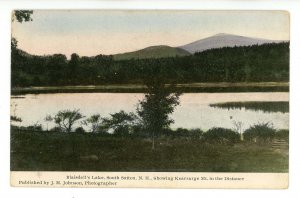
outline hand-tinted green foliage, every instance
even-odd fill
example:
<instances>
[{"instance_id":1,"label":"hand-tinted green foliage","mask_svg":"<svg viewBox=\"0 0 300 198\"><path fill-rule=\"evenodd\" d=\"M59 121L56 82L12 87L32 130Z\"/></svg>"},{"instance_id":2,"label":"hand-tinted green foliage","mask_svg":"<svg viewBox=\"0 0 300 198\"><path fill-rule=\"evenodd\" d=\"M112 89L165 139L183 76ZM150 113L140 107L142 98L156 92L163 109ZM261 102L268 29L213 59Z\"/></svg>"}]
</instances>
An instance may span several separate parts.
<instances>
[{"instance_id":1,"label":"hand-tinted green foliage","mask_svg":"<svg viewBox=\"0 0 300 198\"><path fill-rule=\"evenodd\" d=\"M177 138L175 137L179 138L177 137L183 137L195 139L201 139L203 135L204 132L200 129L188 129L182 128L178 128L174 131L171 130L166 133L168 135L166 136Z\"/></svg>"},{"instance_id":2,"label":"hand-tinted green foliage","mask_svg":"<svg viewBox=\"0 0 300 198\"><path fill-rule=\"evenodd\" d=\"M15 10L14 12L13 10L12 20L13 22L16 18L17 22L22 23L23 21L25 22L32 21L31 14L32 16L33 12L32 10ZM14 57L13 53L14 54L15 54L17 49L17 46L18 42L16 38L12 37L11 40L11 45L12 57Z\"/></svg>"},{"instance_id":3,"label":"hand-tinted green foliage","mask_svg":"<svg viewBox=\"0 0 300 198\"><path fill-rule=\"evenodd\" d=\"M33 12L32 10L17 10L13 11L13 17L12 19L14 22L15 18L18 22L22 23L23 22L32 21L31 14L32 16Z\"/></svg>"},{"instance_id":4,"label":"hand-tinted green foliage","mask_svg":"<svg viewBox=\"0 0 300 198\"><path fill-rule=\"evenodd\" d=\"M75 130L76 133L85 133L86 132L83 127L77 127Z\"/></svg>"},{"instance_id":5,"label":"hand-tinted green foliage","mask_svg":"<svg viewBox=\"0 0 300 198\"><path fill-rule=\"evenodd\" d=\"M289 111L289 102L287 101L249 101L245 102L231 102L221 103L211 104L208 106L226 109L239 109L244 108L247 110L252 110L257 111L261 110L261 111L270 113L271 112L275 112L288 113Z\"/></svg>"},{"instance_id":6,"label":"hand-tinted green foliage","mask_svg":"<svg viewBox=\"0 0 300 198\"><path fill-rule=\"evenodd\" d=\"M232 82L289 81L289 42L286 43L257 45L245 47L229 47L218 49L213 49L187 56L151 59L114 60L112 56L99 55L94 57L80 57L76 54L72 54L71 60L67 60L66 56L61 54L56 54L49 56L41 56L31 55L21 50L17 49L12 52L12 87L40 86L82 85L119 84L125 84L129 83L142 84L153 72L159 70L167 83L218 82Z\"/></svg>"},{"instance_id":7,"label":"hand-tinted green foliage","mask_svg":"<svg viewBox=\"0 0 300 198\"><path fill-rule=\"evenodd\" d=\"M17 49L18 40L17 42L16 38L13 38L12 36L11 41L11 52L14 53L16 53ZM12 53L12 57L14 56Z\"/></svg>"},{"instance_id":8,"label":"hand-tinted green foliage","mask_svg":"<svg viewBox=\"0 0 300 198\"><path fill-rule=\"evenodd\" d=\"M35 124L24 127L25 126L19 126L21 127L14 126L12 125L13 128L18 130L21 131L36 132L43 132L43 129L41 124L37 123L35 123Z\"/></svg>"},{"instance_id":9,"label":"hand-tinted green foliage","mask_svg":"<svg viewBox=\"0 0 300 198\"><path fill-rule=\"evenodd\" d=\"M277 138L287 140L285 141L289 142L289 130L285 129L282 129L275 132L275 137Z\"/></svg>"},{"instance_id":10,"label":"hand-tinted green foliage","mask_svg":"<svg viewBox=\"0 0 300 198\"><path fill-rule=\"evenodd\" d=\"M11 115L13 116L10 116L10 120L14 122L22 122L22 119L19 117L15 116Z\"/></svg>"},{"instance_id":11,"label":"hand-tinted green foliage","mask_svg":"<svg viewBox=\"0 0 300 198\"><path fill-rule=\"evenodd\" d=\"M163 133L165 129L169 128L170 124L174 123L174 120L170 118L170 114L172 114L179 103L179 99L180 93L175 92L172 85L167 86L165 80L164 75L165 75L160 66L161 65L157 65L152 68L157 68L148 73L148 76L144 78L144 83L147 87L147 92L144 99L139 102L139 106L137 108L137 113L141 120L141 125L143 130L148 136L152 136L152 143L153 141L152 149L156 148L155 147L154 139Z\"/></svg>"},{"instance_id":12,"label":"hand-tinted green foliage","mask_svg":"<svg viewBox=\"0 0 300 198\"><path fill-rule=\"evenodd\" d=\"M133 132L132 126L133 128L136 124L137 116L132 113L127 113L122 110L123 111L117 112L119 113L110 114L110 117L108 118L103 118L103 122L102 123L104 128L106 128L106 131L112 130L113 133L117 135L124 136L129 134Z\"/></svg>"},{"instance_id":13,"label":"hand-tinted green foliage","mask_svg":"<svg viewBox=\"0 0 300 198\"><path fill-rule=\"evenodd\" d=\"M62 132L62 129L60 127L56 126L52 128L48 131L53 132Z\"/></svg>"},{"instance_id":14,"label":"hand-tinted green foliage","mask_svg":"<svg viewBox=\"0 0 300 198\"><path fill-rule=\"evenodd\" d=\"M95 114L91 116L90 117L83 121L82 120L82 124L87 126L90 130L90 131L94 133L97 132L101 132L102 119L100 115L101 114Z\"/></svg>"},{"instance_id":15,"label":"hand-tinted green foliage","mask_svg":"<svg viewBox=\"0 0 300 198\"><path fill-rule=\"evenodd\" d=\"M204 138L205 141L211 143L231 144L236 143L240 141L240 134L230 129L223 128L219 128L215 127L217 128L212 128L203 134Z\"/></svg>"},{"instance_id":16,"label":"hand-tinted green foliage","mask_svg":"<svg viewBox=\"0 0 300 198\"><path fill-rule=\"evenodd\" d=\"M161 45L163 46L154 46L142 49L137 51L114 55L114 60L119 60L134 59L138 59L155 58L170 57L183 56L190 55L190 53L180 48L173 47L167 46Z\"/></svg>"},{"instance_id":17,"label":"hand-tinted green foliage","mask_svg":"<svg viewBox=\"0 0 300 198\"><path fill-rule=\"evenodd\" d=\"M151 150L151 142L149 138L131 137L125 138L105 133L69 133L39 132L20 131L16 128L12 127L11 134L11 171L126 171L140 171L184 172L182 171L194 172L288 172L288 154L287 150L278 151L262 145L238 143L234 146L221 144L206 144L201 140L197 139L177 138L167 138L161 137L157 139L157 146L155 150ZM83 156L98 156L92 161Z\"/></svg>"},{"instance_id":18,"label":"hand-tinted green foliage","mask_svg":"<svg viewBox=\"0 0 300 198\"><path fill-rule=\"evenodd\" d=\"M72 131L72 128L73 126L76 122L84 117L79 111L79 109L77 110L64 110L60 111L55 115L53 119L54 121L60 129L60 131L68 132L68 133Z\"/></svg>"},{"instance_id":19,"label":"hand-tinted green foliage","mask_svg":"<svg viewBox=\"0 0 300 198\"><path fill-rule=\"evenodd\" d=\"M259 123L252 126L246 130L245 129L244 135L244 139L247 141L251 141L261 143L266 143L271 142L273 138L275 135L276 130L273 127L269 122L265 122L267 123Z\"/></svg>"}]
</instances>

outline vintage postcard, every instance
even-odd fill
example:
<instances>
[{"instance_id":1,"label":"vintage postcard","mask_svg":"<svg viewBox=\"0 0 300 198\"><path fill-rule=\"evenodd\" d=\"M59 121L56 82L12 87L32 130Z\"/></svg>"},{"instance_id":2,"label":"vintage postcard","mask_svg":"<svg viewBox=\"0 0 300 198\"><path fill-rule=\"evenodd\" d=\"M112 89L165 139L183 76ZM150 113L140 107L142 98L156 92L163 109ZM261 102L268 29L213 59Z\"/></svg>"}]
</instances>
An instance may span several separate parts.
<instances>
[{"instance_id":1,"label":"vintage postcard","mask_svg":"<svg viewBox=\"0 0 300 198\"><path fill-rule=\"evenodd\" d=\"M289 159L289 62L290 28L289 13L285 11L242 11L136 10L13 10L12 17L11 63L11 185L17 187L90 187L197 188L242 188L283 189L288 187Z\"/></svg>"}]
</instances>

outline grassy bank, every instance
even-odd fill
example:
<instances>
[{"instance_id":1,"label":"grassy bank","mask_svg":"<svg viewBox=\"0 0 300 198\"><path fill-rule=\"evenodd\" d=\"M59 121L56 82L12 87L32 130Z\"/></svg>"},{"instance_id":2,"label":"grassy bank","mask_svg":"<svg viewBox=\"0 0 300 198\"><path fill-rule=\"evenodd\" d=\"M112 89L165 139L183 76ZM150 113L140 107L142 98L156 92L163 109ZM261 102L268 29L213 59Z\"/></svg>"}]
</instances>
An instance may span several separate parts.
<instances>
[{"instance_id":1,"label":"grassy bank","mask_svg":"<svg viewBox=\"0 0 300 198\"><path fill-rule=\"evenodd\" d=\"M208 92L216 92L220 93L225 92L269 92L282 91L286 92L289 91L289 82L266 82L230 83L200 83L178 84L176 86L176 90L187 93ZM12 88L11 93L13 95L28 94L51 93L91 93L96 92L125 93L143 93L146 91L146 87L140 84L121 84L119 85L108 85L74 86L63 86L41 87L30 87L16 88Z\"/></svg>"},{"instance_id":2,"label":"grassy bank","mask_svg":"<svg viewBox=\"0 0 300 198\"><path fill-rule=\"evenodd\" d=\"M259 145L248 143L237 143L233 145L213 144L209 144L198 139L179 137L172 138L162 137L156 140L156 150L151 149L152 143L150 139L138 137L117 137L109 134L101 135L86 133L82 134L78 133L32 132L23 132L12 129L11 134L11 170L14 171L173 171L218 172L288 172L288 150L275 150L269 145Z\"/></svg>"}]
</instances>

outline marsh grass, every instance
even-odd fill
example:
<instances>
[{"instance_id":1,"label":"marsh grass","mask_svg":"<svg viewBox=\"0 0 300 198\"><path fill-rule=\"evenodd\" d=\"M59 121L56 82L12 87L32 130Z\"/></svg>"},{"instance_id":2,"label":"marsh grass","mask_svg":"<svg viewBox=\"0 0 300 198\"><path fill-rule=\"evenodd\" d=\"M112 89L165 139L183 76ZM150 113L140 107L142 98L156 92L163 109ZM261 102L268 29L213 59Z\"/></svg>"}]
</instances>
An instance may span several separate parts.
<instances>
[{"instance_id":1,"label":"marsh grass","mask_svg":"<svg viewBox=\"0 0 300 198\"><path fill-rule=\"evenodd\" d=\"M230 102L222 103L210 104L211 107L226 109L230 110L231 109L240 109L245 108L246 110L261 111L269 113L275 112L288 113L289 111L289 102L287 101L266 101L268 102L262 101L251 101L249 102Z\"/></svg>"}]
</instances>

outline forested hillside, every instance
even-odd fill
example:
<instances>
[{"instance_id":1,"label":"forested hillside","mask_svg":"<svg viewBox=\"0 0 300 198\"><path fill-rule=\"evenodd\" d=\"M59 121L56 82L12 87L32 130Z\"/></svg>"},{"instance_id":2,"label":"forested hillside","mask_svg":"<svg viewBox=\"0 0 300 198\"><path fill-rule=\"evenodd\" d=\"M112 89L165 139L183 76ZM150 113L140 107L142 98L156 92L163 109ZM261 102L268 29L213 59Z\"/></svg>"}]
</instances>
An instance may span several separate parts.
<instances>
[{"instance_id":1,"label":"forested hillside","mask_svg":"<svg viewBox=\"0 0 300 198\"><path fill-rule=\"evenodd\" d=\"M139 59L152 58L174 57L179 56L184 56L189 55L191 54L183 49L167 46L162 46L164 45L160 46L154 46L146 48L132 52L117 54L113 56L114 60L121 60L137 58Z\"/></svg>"},{"instance_id":2,"label":"forested hillside","mask_svg":"<svg viewBox=\"0 0 300 198\"><path fill-rule=\"evenodd\" d=\"M74 53L69 61L64 54L57 54L46 56L41 56L31 55L17 48L12 48L12 87L41 86L83 85L115 84L128 83L141 83L150 76L158 74L163 76L167 80L171 82L181 83L204 82L248 82L289 81L289 42L240 47L228 47L217 49L213 49L194 54L194 55L170 57L162 58L140 59L114 60L113 56L101 55L93 57L81 57Z\"/></svg>"}]
</instances>

